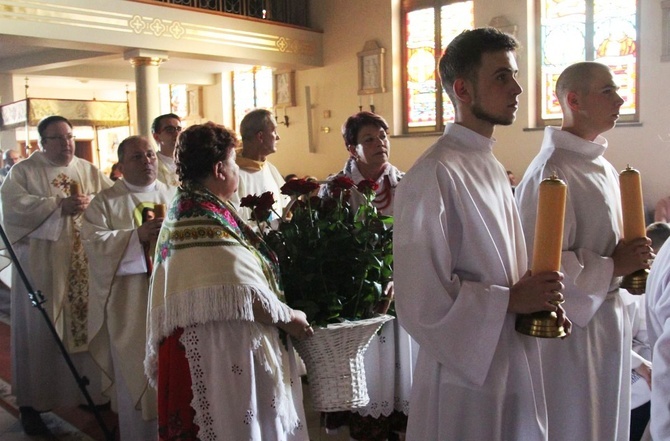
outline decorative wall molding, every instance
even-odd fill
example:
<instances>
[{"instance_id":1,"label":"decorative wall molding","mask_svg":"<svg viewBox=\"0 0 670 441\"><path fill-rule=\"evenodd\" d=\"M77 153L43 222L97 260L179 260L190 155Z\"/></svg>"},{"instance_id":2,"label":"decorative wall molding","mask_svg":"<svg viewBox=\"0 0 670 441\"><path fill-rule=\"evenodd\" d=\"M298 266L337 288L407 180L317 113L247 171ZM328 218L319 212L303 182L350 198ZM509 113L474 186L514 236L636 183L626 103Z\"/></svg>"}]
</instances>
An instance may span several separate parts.
<instances>
[{"instance_id":1,"label":"decorative wall molding","mask_svg":"<svg viewBox=\"0 0 670 441\"><path fill-rule=\"evenodd\" d=\"M112 12L103 9L118 8L119 1L103 2L96 2L95 8L75 5L87 5L88 2L73 0L58 3L29 0L0 0L0 25L4 19L11 24L21 24L34 36L37 29L53 29L52 26L63 27L100 32L105 31L120 34L151 36L156 38L239 48L245 50L251 49L308 56L320 56L319 37L315 39L310 37L319 34L313 31L299 30L272 23L256 25L254 29L265 28L274 33L240 30L228 24L240 22L239 28L250 27L246 21L235 18L208 16L202 13L186 13L171 8L128 2L127 12ZM193 19L173 20L166 18L177 13L181 16L193 15ZM307 39L295 38L298 34L310 35ZM285 31L284 35L279 34L278 30ZM63 34L59 34L71 36L72 32ZM147 10L155 14L146 14Z\"/></svg>"}]
</instances>

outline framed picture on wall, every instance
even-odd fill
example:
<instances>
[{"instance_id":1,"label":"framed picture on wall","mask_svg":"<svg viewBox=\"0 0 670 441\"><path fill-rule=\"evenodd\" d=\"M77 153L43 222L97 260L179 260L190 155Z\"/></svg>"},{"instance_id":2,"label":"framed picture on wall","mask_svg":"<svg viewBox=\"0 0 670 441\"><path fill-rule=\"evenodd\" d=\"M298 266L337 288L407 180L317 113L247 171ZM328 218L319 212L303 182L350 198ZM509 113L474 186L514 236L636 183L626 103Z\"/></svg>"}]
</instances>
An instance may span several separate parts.
<instances>
[{"instance_id":1,"label":"framed picture on wall","mask_svg":"<svg viewBox=\"0 0 670 441\"><path fill-rule=\"evenodd\" d=\"M188 114L188 106L187 89L186 85L180 84L171 84L169 87L170 112L176 114L181 118L185 118Z\"/></svg>"},{"instance_id":2,"label":"framed picture on wall","mask_svg":"<svg viewBox=\"0 0 670 441\"><path fill-rule=\"evenodd\" d=\"M188 87L186 91L187 101L187 118L194 119L203 118L202 103L202 86Z\"/></svg>"},{"instance_id":3,"label":"framed picture on wall","mask_svg":"<svg viewBox=\"0 0 670 441\"><path fill-rule=\"evenodd\" d=\"M282 108L295 106L295 86L294 82L295 76L293 71L289 71L285 72L278 72L274 74L274 87L275 107L279 107Z\"/></svg>"},{"instance_id":4,"label":"framed picture on wall","mask_svg":"<svg viewBox=\"0 0 670 441\"><path fill-rule=\"evenodd\" d=\"M385 49L379 46L376 41L370 40L365 43L363 51L358 53L358 64L359 88L358 95L364 95L386 92L384 73L384 59Z\"/></svg>"}]
</instances>

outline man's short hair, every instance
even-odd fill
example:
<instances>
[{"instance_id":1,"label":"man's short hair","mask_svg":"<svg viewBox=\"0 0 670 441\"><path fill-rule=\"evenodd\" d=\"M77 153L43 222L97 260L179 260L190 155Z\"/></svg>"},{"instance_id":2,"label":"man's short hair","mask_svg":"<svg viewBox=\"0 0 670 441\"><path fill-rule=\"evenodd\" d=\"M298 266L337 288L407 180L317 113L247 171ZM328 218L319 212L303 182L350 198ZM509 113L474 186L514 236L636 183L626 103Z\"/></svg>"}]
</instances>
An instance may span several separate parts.
<instances>
[{"instance_id":1,"label":"man's short hair","mask_svg":"<svg viewBox=\"0 0 670 441\"><path fill-rule=\"evenodd\" d=\"M273 120L273 115L269 110L263 109L254 109L246 114L243 118L240 124L240 135L243 141L252 139L257 133L264 130L272 124Z\"/></svg>"},{"instance_id":2,"label":"man's short hair","mask_svg":"<svg viewBox=\"0 0 670 441\"><path fill-rule=\"evenodd\" d=\"M37 126L38 133L41 139L43 138L45 130L47 129L47 127L55 123L64 122L72 129L73 127L69 120L63 116L57 115L53 115L44 118L40 120Z\"/></svg>"},{"instance_id":3,"label":"man's short hair","mask_svg":"<svg viewBox=\"0 0 670 441\"><path fill-rule=\"evenodd\" d=\"M180 121L181 121L180 117L177 115L173 113L167 113L169 114L164 114L159 116L154 119L152 123L151 128L152 133L158 133L162 128L161 126L164 119L176 119Z\"/></svg>"},{"instance_id":4,"label":"man's short hair","mask_svg":"<svg viewBox=\"0 0 670 441\"><path fill-rule=\"evenodd\" d=\"M119 145L117 150L118 160L119 163L123 163L125 156L125 151L128 145L131 145L137 142L141 141L148 142L145 137L137 135L133 135L124 139Z\"/></svg>"},{"instance_id":5,"label":"man's short hair","mask_svg":"<svg viewBox=\"0 0 670 441\"><path fill-rule=\"evenodd\" d=\"M652 247L656 253L670 236L670 224L663 222L655 222L646 227L646 235L651 239L652 243Z\"/></svg>"},{"instance_id":6,"label":"man's short hair","mask_svg":"<svg viewBox=\"0 0 670 441\"><path fill-rule=\"evenodd\" d=\"M573 64L564 69L557 80L555 88L555 94L562 106L563 100L569 92L578 92L585 95L589 90L591 81L591 73L596 69L603 69L609 71L609 67L601 63L595 62L587 61Z\"/></svg>"},{"instance_id":7,"label":"man's short hair","mask_svg":"<svg viewBox=\"0 0 670 441\"><path fill-rule=\"evenodd\" d=\"M10 153L16 153L20 158L21 154L18 150L14 149L9 149L2 152L2 159L6 162L9 158Z\"/></svg>"},{"instance_id":8,"label":"man's short hair","mask_svg":"<svg viewBox=\"0 0 670 441\"><path fill-rule=\"evenodd\" d=\"M504 51L513 52L518 49L519 43L514 37L491 27L486 27L464 31L452 40L447 47L439 62L439 70L442 86L455 105L457 101L452 88L456 78L464 78L476 84L478 67L481 67L482 53Z\"/></svg>"}]
</instances>

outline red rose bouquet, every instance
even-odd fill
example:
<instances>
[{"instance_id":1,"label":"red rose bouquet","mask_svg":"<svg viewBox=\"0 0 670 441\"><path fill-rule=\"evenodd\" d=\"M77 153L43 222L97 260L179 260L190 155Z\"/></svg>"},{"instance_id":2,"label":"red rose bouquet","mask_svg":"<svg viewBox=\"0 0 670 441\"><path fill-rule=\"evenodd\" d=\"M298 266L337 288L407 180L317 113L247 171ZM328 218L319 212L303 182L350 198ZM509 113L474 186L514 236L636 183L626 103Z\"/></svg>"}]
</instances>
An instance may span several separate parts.
<instances>
[{"instance_id":1,"label":"red rose bouquet","mask_svg":"<svg viewBox=\"0 0 670 441\"><path fill-rule=\"evenodd\" d=\"M252 219L256 221L267 243L276 253L279 259L283 290L289 306L304 311L312 324L323 326L343 320L358 320L372 317L382 297L384 287L392 278L392 217L379 214L372 203L375 197L376 183L365 180L357 184L345 177L339 177L327 183L328 191L322 191L329 196L309 197L310 193L319 187L318 183L301 179L289 181L281 189L282 193L290 196L292 200L276 228L271 228L267 222L275 199L269 191L260 196L252 195L242 198L240 206L252 209Z\"/></svg>"}]
</instances>

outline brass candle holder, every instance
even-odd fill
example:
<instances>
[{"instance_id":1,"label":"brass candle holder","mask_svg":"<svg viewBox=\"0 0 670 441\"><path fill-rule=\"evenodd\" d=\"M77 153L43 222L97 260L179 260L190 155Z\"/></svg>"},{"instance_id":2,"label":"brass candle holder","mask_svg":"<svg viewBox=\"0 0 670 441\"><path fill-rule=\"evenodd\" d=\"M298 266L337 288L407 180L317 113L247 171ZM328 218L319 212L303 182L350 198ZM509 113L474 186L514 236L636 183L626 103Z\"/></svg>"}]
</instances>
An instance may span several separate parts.
<instances>
[{"instance_id":1,"label":"brass candle holder","mask_svg":"<svg viewBox=\"0 0 670 441\"><path fill-rule=\"evenodd\" d=\"M641 269L623 277L620 287L625 289L634 294L640 294L645 292L646 288L646 284L649 273L649 269Z\"/></svg>"},{"instance_id":2,"label":"brass candle holder","mask_svg":"<svg viewBox=\"0 0 670 441\"><path fill-rule=\"evenodd\" d=\"M556 313L552 311L540 311L530 314L518 314L515 326L516 331L529 336L541 338L558 338L566 336L565 329L557 324L558 317ZM561 303L556 302L556 306Z\"/></svg>"}]
</instances>

